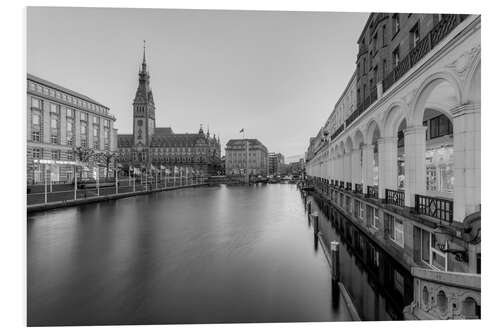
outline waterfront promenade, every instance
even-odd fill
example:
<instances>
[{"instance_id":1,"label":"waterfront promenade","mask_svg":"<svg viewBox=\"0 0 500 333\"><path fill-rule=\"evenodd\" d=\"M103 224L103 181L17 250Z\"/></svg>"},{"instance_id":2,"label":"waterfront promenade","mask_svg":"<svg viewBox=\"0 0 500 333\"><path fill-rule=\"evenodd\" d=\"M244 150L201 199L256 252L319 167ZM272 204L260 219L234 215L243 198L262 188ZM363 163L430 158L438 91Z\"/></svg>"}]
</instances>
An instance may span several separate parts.
<instances>
[{"instance_id":1,"label":"waterfront promenade","mask_svg":"<svg viewBox=\"0 0 500 333\"><path fill-rule=\"evenodd\" d=\"M61 184L28 186L27 203L28 212L69 206L87 203L116 199L131 196L145 194L162 191L201 186L206 185L206 179L198 178L187 178L180 180L167 179L163 180L159 179L154 179L146 182L146 180L122 178L116 181L114 179L101 183L98 187L96 183L86 184L81 184L75 189L74 184Z\"/></svg>"}]
</instances>

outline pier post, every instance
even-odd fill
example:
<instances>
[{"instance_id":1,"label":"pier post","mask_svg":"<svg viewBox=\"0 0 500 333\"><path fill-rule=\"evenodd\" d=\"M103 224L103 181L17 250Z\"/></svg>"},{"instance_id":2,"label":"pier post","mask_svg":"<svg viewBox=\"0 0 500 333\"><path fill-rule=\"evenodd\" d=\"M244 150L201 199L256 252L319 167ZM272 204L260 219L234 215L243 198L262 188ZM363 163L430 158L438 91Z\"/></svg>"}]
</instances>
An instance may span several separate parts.
<instances>
[{"instance_id":1,"label":"pier post","mask_svg":"<svg viewBox=\"0 0 500 333\"><path fill-rule=\"evenodd\" d=\"M312 205L311 201L308 201L307 204L307 210L308 214L311 214L311 212L312 208L311 210Z\"/></svg>"},{"instance_id":2,"label":"pier post","mask_svg":"<svg viewBox=\"0 0 500 333\"><path fill-rule=\"evenodd\" d=\"M331 274L332 280L338 281L339 279L340 273L340 269L339 264L340 266L339 257L339 242L335 241L330 242L331 260Z\"/></svg>"},{"instance_id":3,"label":"pier post","mask_svg":"<svg viewBox=\"0 0 500 333\"><path fill-rule=\"evenodd\" d=\"M319 231L319 217L317 212L315 212L311 214L311 216L313 220L314 234L317 235Z\"/></svg>"}]
</instances>

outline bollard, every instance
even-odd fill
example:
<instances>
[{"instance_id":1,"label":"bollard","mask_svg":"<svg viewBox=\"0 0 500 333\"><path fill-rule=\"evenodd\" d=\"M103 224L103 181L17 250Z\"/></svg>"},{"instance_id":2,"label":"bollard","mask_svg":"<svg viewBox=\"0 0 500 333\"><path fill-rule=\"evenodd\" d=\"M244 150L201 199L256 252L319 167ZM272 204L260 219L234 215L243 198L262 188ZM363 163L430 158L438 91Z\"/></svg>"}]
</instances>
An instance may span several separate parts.
<instances>
[{"instance_id":1,"label":"bollard","mask_svg":"<svg viewBox=\"0 0 500 333\"><path fill-rule=\"evenodd\" d=\"M315 212L311 214L311 216L313 220L314 233L315 235L318 234L319 230L319 217L317 212Z\"/></svg>"},{"instance_id":2,"label":"bollard","mask_svg":"<svg viewBox=\"0 0 500 333\"><path fill-rule=\"evenodd\" d=\"M333 241L329 244L331 244L330 251L331 249L331 276L333 280L338 281L339 279L340 274L339 259L339 242L335 241Z\"/></svg>"}]
</instances>

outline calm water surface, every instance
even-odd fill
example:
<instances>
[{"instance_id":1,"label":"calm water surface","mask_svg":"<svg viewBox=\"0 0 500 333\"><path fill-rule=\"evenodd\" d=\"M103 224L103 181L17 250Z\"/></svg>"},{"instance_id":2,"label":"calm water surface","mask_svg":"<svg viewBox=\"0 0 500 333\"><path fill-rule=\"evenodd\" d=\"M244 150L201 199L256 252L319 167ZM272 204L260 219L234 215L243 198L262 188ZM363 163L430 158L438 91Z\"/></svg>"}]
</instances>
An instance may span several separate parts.
<instances>
[{"instance_id":1,"label":"calm water surface","mask_svg":"<svg viewBox=\"0 0 500 333\"><path fill-rule=\"evenodd\" d=\"M216 187L180 190L28 215L28 325L64 325L259 322L336 321L351 319L338 290L332 289L328 263L321 249L315 248L312 229L308 224L303 201L294 185L275 184L258 186Z\"/></svg>"}]
</instances>

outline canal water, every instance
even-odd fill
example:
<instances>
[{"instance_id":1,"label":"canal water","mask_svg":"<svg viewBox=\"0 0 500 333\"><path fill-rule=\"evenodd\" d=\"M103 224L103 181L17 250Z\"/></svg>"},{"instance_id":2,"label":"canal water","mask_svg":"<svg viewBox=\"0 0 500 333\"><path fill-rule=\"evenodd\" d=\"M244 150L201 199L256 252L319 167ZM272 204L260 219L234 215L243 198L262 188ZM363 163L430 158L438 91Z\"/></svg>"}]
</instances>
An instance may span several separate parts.
<instances>
[{"instance_id":1,"label":"canal water","mask_svg":"<svg viewBox=\"0 0 500 333\"><path fill-rule=\"evenodd\" d=\"M171 191L28 215L27 238L28 272L28 325L76 325L253 322L343 321L351 319L344 301L337 291L333 293L328 264L322 251L314 248L312 229L309 225L300 193L294 185L274 184L251 186L221 186Z\"/></svg>"},{"instance_id":2,"label":"canal water","mask_svg":"<svg viewBox=\"0 0 500 333\"><path fill-rule=\"evenodd\" d=\"M27 315L28 325L72 325L275 322L331 321L352 320L345 301L331 281L328 262L307 218L304 201L295 185L283 184L263 184L252 186L218 186L158 193L28 215L27 238ZM341 277L362 318L368 320L400 319L403 306L408 302L409 284L407 274L378 248L377 265L369 267L358 253L354 241L347 238L348 221L333 223L321 202L314 201L314 208L320 212L321 239L326 243L338 239L341 243ZM393 272L396 268L403 277L402 290L399 277ZM364 239L365 252L370 242Z\"/></svg>"}]
</instances>

